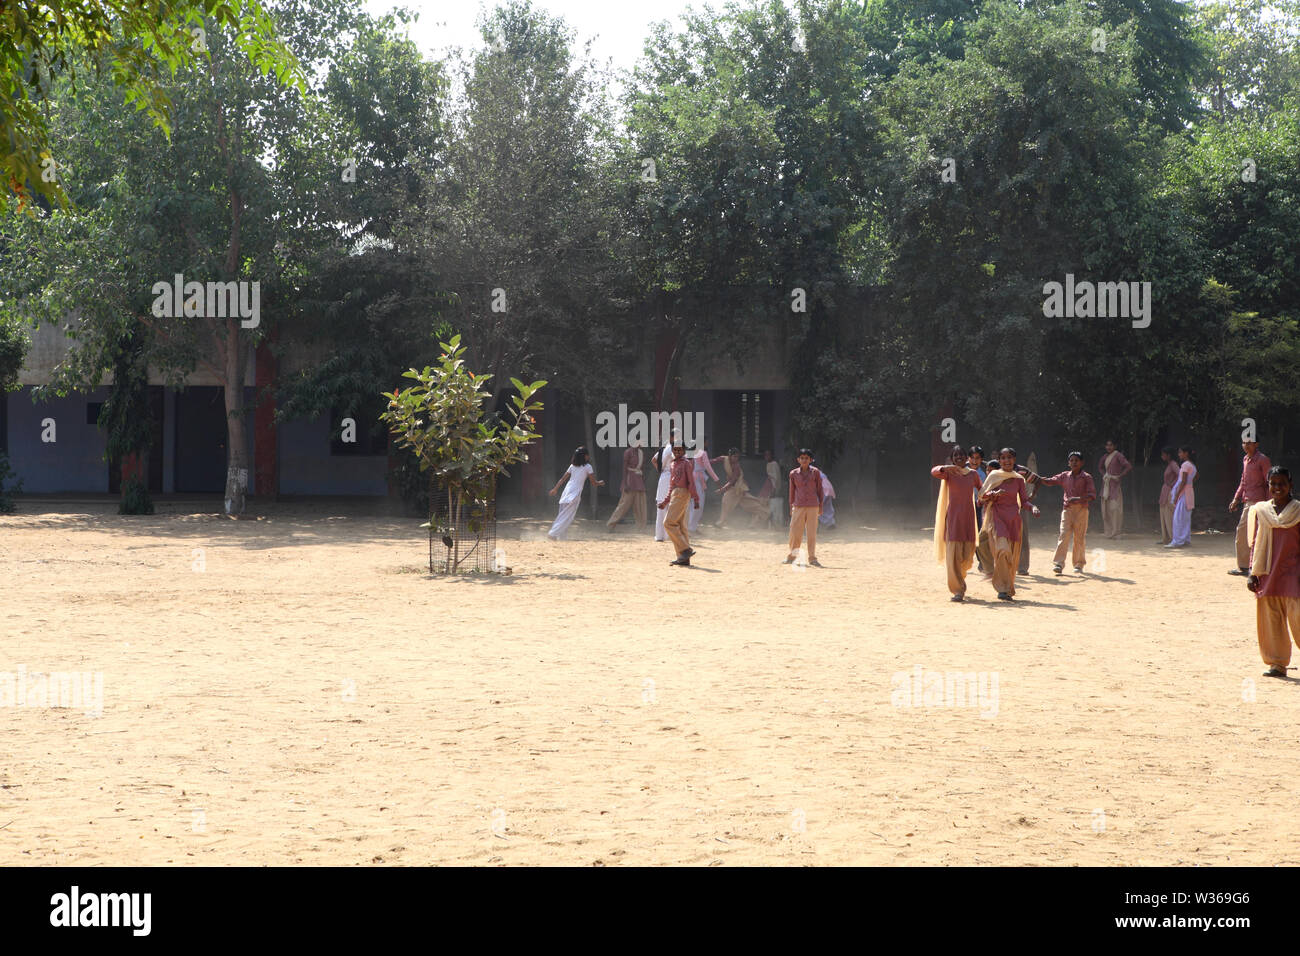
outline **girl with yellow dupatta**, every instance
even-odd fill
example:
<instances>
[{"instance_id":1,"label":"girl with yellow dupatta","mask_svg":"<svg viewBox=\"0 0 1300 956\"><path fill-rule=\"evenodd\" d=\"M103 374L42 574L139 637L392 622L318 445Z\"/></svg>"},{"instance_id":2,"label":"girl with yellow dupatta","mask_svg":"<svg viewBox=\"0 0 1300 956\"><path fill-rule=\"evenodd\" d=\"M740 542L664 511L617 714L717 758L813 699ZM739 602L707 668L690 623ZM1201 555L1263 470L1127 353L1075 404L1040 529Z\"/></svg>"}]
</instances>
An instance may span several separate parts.
<instances>
[{"instance_id":1,"label":"girl with yellow dupatta","mask_svg":"<svg viewBox=\"0 0 1300 956\"><path fill-rule=\"evenodd\" d=\"M1247 540L1251 545L1251 562L1247 588L1257 596L1257 633L1261 656L1268 669L1263 676L1284 678L1291 656L1291 641L1300 644L1300 502L1292 498L1292 480L1287 468L1273 466L1268 473L1269 499L1252 505L1247 518Z\"/></svg>"},{"instance_id":2,"label":"girl with yellow dupatta","mask_svg":"<svg viewBox=\"0 0 1300 956\"><path fill-rule=\"evenodd\" d=\"M979 500L986 505L984 515L984 529L988 534L993 560L992 580L999 600L1013 601L1021 544L1021 510L1029 510L1035 517L1041 513L1028 499L1025 481L1015 470L1016 452L1010 447L1001 449L999 456L1000 469L990 472L980 492Z\"/></svg>"},{"instance_id":3,"label":"girl with yellow dupatta","mask_svg":"<svg viewBox=\"0 0 1300 956\"><path fill-rule=\"evenodd\" d=\"M967 454L961 446L954 445L950 456L951 464L935 466L931 471L932 477L942 480L936 508L934 542L937 561L946 567L949 588L954 602L963 602L966 590L965 576L973 564L976 544L976 514L973 495L981 487L978 473L967 466Z\"/></svg>"}]
</instances>

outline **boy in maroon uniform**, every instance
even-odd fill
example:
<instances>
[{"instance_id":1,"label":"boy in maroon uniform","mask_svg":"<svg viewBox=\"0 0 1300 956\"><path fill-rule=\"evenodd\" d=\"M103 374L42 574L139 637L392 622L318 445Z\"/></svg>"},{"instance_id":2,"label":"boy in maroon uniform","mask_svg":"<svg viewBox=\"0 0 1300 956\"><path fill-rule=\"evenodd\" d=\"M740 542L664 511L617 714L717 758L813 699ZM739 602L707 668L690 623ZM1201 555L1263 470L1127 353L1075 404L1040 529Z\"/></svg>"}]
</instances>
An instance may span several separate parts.
<instances>
[{"instance_id":1,"label":"boy in maroon uniform","mask_svg":"<svg viewBox=\"0 0 1300 956\"><path fill-rule=\"evenodd\" d=\"M1090 502L1096 499L1095 483L1091 475L1083 470L1083 455L1077 451L1071 451L1068 457L1069 470L1050 477L1039 477L1040 482L1045 485L1060 485L1063 489L1063 499L1058 543L1053 559L1053 571L1061 575L1067 550L1073 541L1072 559L1075 572L1082 573L1086 562L1086 535L1088 527Z\"/></svg>"},{"instance_id":2,"label":"boy in maroon uniform","mask_svg":"<svg viewBox=\"0 0 1300 956\"><path fill-rule=\"evenodd\" d=\"M813 456L810 449L802 448L797 457L799 466L789 473L789 499L791 515L788 554L784 564L794 563L806 529L807 536L808 564L814 567L821 567L815 555L816 539L818 520L822 512L824 493L820 470L811 465Z\"/></svg>"},{"instance_id":3,"label":"boy in maroon uniform","mask_svg":"<svg viewBox=\"0 0 1300 956\"><path fill-rule=\"evenodd\" d=\"M693 478L693 467L691 462L685 458L685 444L679 439L675 439L672 446L673 460L670 466L669 494L657 504L659 509L667 509L664 525L665 531L672 542L677 556L670 564L680 566L690 566L690 558L695 552L690 547L687 526L687 501L699 503L698 495Z\"/></svg>"}]
</instances>

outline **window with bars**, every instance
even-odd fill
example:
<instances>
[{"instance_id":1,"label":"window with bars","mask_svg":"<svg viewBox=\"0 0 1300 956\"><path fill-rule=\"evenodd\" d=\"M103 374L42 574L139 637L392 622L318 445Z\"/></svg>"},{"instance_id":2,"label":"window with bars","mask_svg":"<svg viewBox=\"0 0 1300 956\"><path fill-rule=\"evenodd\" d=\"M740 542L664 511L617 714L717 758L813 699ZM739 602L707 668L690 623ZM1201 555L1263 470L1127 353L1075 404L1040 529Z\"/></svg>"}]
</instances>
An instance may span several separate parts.
<instances>
[{"instance_id":1,"label":"window with bars","mask_svg":"<svg viewBox=\"0 0 1300 956\"><path fill-rule=\"evenodd\" d=\"M758 392L740 392L738 396L738 432L736 446L740 448L741 455L760 457L763 451L771 446L772 430L770 397Z\"/></svg>"},{"instance_id":2,"label":"window with bars","mask_svg":"<svg viewBox=\"0 0 1300 956\"><path fill-rule=\"evenodd\" d=\"M763 416L760 393L740 393L740 438L739 447L743 455L760 455L762 451L761 442L761 424Z\"/></svg>"}]
</instances>

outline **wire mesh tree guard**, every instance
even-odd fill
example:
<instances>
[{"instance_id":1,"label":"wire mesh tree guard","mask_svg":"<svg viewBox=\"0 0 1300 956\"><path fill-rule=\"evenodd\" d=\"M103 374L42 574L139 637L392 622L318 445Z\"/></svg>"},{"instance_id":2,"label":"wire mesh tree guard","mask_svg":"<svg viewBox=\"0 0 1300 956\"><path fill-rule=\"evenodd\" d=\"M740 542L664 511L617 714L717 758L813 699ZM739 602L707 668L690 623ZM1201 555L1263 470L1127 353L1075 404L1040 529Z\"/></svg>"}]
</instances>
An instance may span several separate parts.
<instances>
[{"instance_id":1,"label":"wire mesh tree guard","mask_svg":"<svg viewBox=\"0 0 1300 956\"><path fill-rule=\"evenodd\" d=\"M467 500L463 498L453 503L458 496L442 488L435 497L431 521L424 525L429 530L429 572L436 573L435 563L446 573L468 572L477 573L505 572L504 556L497 542L497 523L494 497L486 500Z\"/></svg>"}]
</instances>

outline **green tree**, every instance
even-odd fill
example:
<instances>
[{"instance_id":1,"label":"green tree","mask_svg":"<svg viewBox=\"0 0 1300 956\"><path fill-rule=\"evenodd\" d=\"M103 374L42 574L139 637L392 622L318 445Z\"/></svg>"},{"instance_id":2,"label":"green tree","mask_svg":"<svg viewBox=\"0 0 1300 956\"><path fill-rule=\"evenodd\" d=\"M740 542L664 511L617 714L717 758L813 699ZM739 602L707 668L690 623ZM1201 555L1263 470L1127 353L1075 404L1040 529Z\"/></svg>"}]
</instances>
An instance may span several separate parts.
<instances>
[{"instance_id":1,"label":"green tree","mask_svg":"<svg viewBox=\"0 0 1300 956\"><path fill-rule=\"evenodd\" d=\"M539 436L533 427L543 405L532 398L546 383L542 380L527 385L517 379L510 379L515 389L513 420L487 413L484 404L493 393L483 388L492 377L468 371L458 335L445 344L437 365L403 373L416 384L384 395L390 402L381 417L391 429L397 442L413 452L430 481L429 570L433 572L433 541L436 533L442 531L447 549L445 571L455 571L473 548L462 558L460 528L466 526L479 544L486 520L491 520L497 480L511 464L528 460L523 448ZM446 515L438 515L436 488L447 490L449 503Z\"/></svg>"},{"instance_id":2,"label":"green tree","mask_svg":"<svg viewBox=\"0 0 1300 956\"><path fill-rule=\"evenodd\" d=\"M678 33L661 24L650 39L625 103L631 140L627 168L653 162L654 180L639 184L636 232L644 239L639 280L654 306L658 330L675 346L664 381L657 384L662 405L671 404L666 391L682 355L703 344L741 365L759 342L774 340L786 348L801 410L810 406L808 364L815 355L834 354L836 329L828 316L848 301L843 291L858 276L876 277L883 259L882 234L875 226L873 187L867 176L879 149L868 105L870 52L860 25L839 3L801 3L795 12L775 0L729 6L724 14L688 13ZM801 428L811 428L814 420L804 416Z\"/></svg>"},{"instance_id":3,"label":"green tree","mask_svg":"<svg viewBox=\"0 0 1300 956\"><path fill-rule=\"evenodd\" d=\"M175 132L169 143L121 106L114 110L108 83L61 87L54 102L54 126L65 135L61 150L72 157L67 181L88 203L87 210L60 210L36 223L11 225L13 250L32 266L25 292L12 306L47 322L67 325L76 345L56 375L56 389L93 386L110 368L124 325L144 324L150 331L147 361L178 385L193 368L203 368L222 384L227 414L226 512L243 511L249 473L243 387L252 349L288 313L315 248L337 244L340 225L318 198L326 183L339 178L345 157L331 125L312 126L322 116L320 87L342 49L335 40L365 20L356 4L302 4L285 0L272 8L272 16L313 79L306 94L289 90L257 70L239 50L240 37L211 21L205 38L209 53L199 65L180 70L164 89L172 103ZM256 316L209 310L203 296L188 301L201 307L197 316L157 295L178 273L188 282L244 283L242 304L260 306Z\"/></svg>"},{"instance_id":4,"label":"green tree","mask_svg":"<svg viewBox=\"0 0 1300 956\"><path fill-rule=\"evenodd\" d=\"M121 89L126 102L145 112L168 135L172 125L171 104L163 72L173 74L202 62L206 54L206 33L226 29L255 69L300 87L304 81L297 62L277 37L271 18L255 0L161 0L148 4L117 0L38 0L13 0L0 6L0 144L0 162L6 173L6 188L0 195L17 197L20 209L28 204L34 194L65 203L59 172L65 158L62 152L51 153L48 125L40 103L60 78L75 78L77 71L92 69Z\"/></svg>"},{"instance_id":5,"label":"green tree","mask_svg":"<svg viewBox=\"0 0 1300 956\"><path fill-rule=\"evenodd\" d=\"M1220 121L1239 113L1258 120L1290 108L1292 112L1300 108L1300 2L1296 0L1212 0L1196 4L1192 11L1208 54L1208 66L1197 88L1205 104Z\"/></svg>"}]
</instances>

